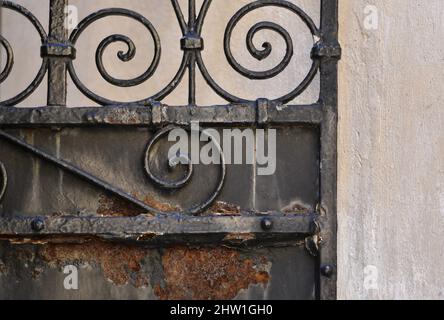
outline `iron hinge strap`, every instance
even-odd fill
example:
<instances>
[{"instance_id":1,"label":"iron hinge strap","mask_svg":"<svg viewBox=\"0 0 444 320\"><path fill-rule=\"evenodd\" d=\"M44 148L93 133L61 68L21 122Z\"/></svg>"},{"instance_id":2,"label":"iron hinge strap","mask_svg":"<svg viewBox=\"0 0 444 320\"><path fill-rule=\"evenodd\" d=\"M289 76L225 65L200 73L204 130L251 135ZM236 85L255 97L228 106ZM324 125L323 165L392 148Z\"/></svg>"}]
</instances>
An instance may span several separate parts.
<instances>
[{"instance_id":1,"label":"iron hinge strap","mask_svg":"<svg viewBox=\"0 0 444 320\"><path fill-rule=\"evenodd\" d=\"M141 215L134 217L117 216L113 217L87 216L52 216L18 217L0 218L0 239L19 240L24 238L29 239L46 237L81 236L93 236L109 240L118 240L152 242L182 243L186 242L201 243L222 243L234 239L228 235L239 235L240 240L242 235L251 242L267 240L274 243L285 241L292 241L300 239L315 232L313 228L313 221L317 219L315 214L293 215L286 215L277 212L273 213L252 215L246 214L227 216L216 215L212 216L191 216L174 213L169 214ZM264 220L271 223L264 224Z\"/></svg>"}]
</instances>

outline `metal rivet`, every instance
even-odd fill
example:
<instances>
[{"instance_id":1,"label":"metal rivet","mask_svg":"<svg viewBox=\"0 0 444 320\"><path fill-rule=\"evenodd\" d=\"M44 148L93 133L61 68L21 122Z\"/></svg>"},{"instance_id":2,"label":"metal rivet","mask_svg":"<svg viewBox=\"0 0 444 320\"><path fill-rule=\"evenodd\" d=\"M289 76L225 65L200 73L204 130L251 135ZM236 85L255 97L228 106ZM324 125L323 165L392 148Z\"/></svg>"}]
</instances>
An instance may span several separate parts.
<instances>
[{"instance_id":1,"label":"metal rivet","mask_svg":"<svg viewBox=\"0 0 444 320\"><path fill-rule=\"evenodd\" d=\"M330 265L323 265L321 268L321 274L326 277L329 278L331 278L333 276L334 272L334 267Z\"/></svg>"},{"instance_id":2,"label":"metal rivet","mask_svg":"<svg viewBox=\"0 0 444 320\"><path fill-rule=\"evenodd\" d=\"M44 220L40 218L36 218L31 222L31 226L32 230L37 231L35 232L39 232L41 231L45 228L45 224Z\"/></svg>"},{"instance_id":3,"label":"metal rivet","mask_svg":"<svg viewBox=\"0 0 444 320\"><path fill-rule=\"evenodd\" d=\"M272 229L273 227L273 221L269 218L265 218L261 220L261 226L263 230L267 231Z\"/></svg>"}]
</instances>

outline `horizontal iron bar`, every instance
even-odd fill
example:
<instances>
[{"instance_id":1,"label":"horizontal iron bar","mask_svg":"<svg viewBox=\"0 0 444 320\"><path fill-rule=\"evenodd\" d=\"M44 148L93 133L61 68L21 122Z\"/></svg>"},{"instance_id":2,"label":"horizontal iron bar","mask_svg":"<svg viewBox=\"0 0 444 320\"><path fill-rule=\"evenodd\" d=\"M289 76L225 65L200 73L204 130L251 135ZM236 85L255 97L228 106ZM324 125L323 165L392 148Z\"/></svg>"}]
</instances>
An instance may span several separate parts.
<instances>
[{"instance_id":1,"label":"horizontal iron bar","mask_svg":"<svg viewBox=\"0 0 444 320\"><path fill-rule=\"evenodd\" d=\"M305 105L277 105L260 99L260 103L209 106L205 107L195 106L170 106L159 104L151 106L124 105L118 106L70 108L48 107L28 108L0 107L0 127L17 126L87 126L100 125L111 126L115 125L126 126L141 126L175 124L180 125L188 125L193 121L198 121L204 124L226 125L235 124L239 125L286 124L318 124L322 122L322 108L321 104Z\"/></svg>"},{"instance_id":2,"label":"horizontal iron bar","mask_svg":"<svg viewBox=\"0 0 444 320\"><path fill-rule=\"evenodd\" d=\"M299 215L285 215L281 213L272 213L265 215L205 216L186 216L178 214L143 215L135 217L78 217L68 216L46 217L24 217L0 218L0 239L24 239L73 236L78 237L92 236L110 240L158 242L209 242L232 241L249 235L248 240L257 240L267 238L274 242L284 239L291 239L314 234L318 231L315 214ZM37 220L40 225L40 231L36 231L35 226ZM264 219L272 222L264 228Z\"/></svg>"}]
</instances>

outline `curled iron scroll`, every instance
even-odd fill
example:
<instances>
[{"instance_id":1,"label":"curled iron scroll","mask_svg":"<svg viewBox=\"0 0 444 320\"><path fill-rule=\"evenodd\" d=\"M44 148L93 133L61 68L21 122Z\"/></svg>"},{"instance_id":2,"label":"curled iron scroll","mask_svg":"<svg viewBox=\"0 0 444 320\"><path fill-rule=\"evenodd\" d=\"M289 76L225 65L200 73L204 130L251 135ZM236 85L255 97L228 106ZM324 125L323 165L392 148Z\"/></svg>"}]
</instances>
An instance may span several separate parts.
<instances>
[{"instance_id":1,"label":"curled iron scroll","mask_svg":"<svg viewBox=\"0 0 444 320\"><path fill-rule=\"evenodd\" d=\"M81 21L77 27L70 36L70 41L74 47L80 36L91 24L100 19L112 16L121 16L130 18L142 24L149 32L154 42L154 56L149 67L144 73L137 77L132 79L117 79L111 76L106 70L103 63L103 56L104 52L110 44L118 42L126 43L127 48L127 52L119 51L116 56L123 62L127 62L133 59L136 53L136 48L134 42L128 37L124 35L116 34L110 36L102 40L96 51L96 64L99 72L106 81L118 87L131 87L139 85L151 78L158 68L161 56L161 42L158 34L151 22L139 13L129 10L121 8L112 8L110 9L104 9L91 14ZM174 90L179 83L185 72L190 57L185 53L178 71L170 83L164 89L150 97L139 101L135 101L131 103L145 104L155 100L161 100ZM68 69L74 83L81 92L94 101L100 104L105 105L119 104L124 102L112 101L98 95L90 90L82 83L77 75L72 60L68 64Z\"/></svg>"},{"instance_id":2,"label":"curled iron scroll","mask_svg":"<svg viewBox=\"0 0 444 320\"><path fill-rule=\"evenodd\" d=\"M263 21L252 26L246 37L246 45L249 52L256 60L264 60L273 53L273 46L268 42L264 42L261 48L257 48L253 41L256 34L264 30L271 30L284 39L286 46L286 53L281 62L275 67L265 71L253 71L241 65L234 56L231 50L232 33L240 21L248 14L260 8L268 7L284 9L296 15L308 28L314 38L315 46L320 37L320 32L313 21L300 7L286 0L256 0L246 5L236 12L229 22L225 31L224 40L224 50L228 62L236 72L249 79L260 80L270 79L278 75L286 69L291 61L294 54L294 44L288 31L275 22ZM114 34L103 39L96 49L96 66L103 79L113 85L120 87L131 87L139 85L149 80L157 70L161 60L161 44L159 36L156 30L149 20L142 15L134 11L122 8L108 8L100 10L89 15L80 22L69 38L70 45L75 46L80 36L90 25L98 20L108 17L122 16L136 21L146 28L154 43L154 55L150 65L143 73L133 79L119 79L110 75L104 66L103 59L104 53L111 44L118 42L127 45L127 50L117 52L117 58L124 63L132 60L136 54L136 47L134 43L129 37L119 34ZM205 80L218 95L230 102L245 102L249 100L234 95L224 90L213 78L206 67L202 57L203 46L184 50L182 60L178 70L171 81L163 89L151 96L138 101L128 102L135 104L149 104L153 101L161 101L177 88L188 68L192 71L197 64ZM186 23L177 0L171 0L183 34L185 38L192 35L195 39L201 37L204 22L213 0L204 0L197 18L191 19ZM82 93L92 100L102 105L113 105L125 103L120 101L113 101L97 94L87 87L78 77L73 60L68 60L67 64L68 70L73 82ZM0 103L2 105L15 105L27 98L41 84L48 68L48 58L43 58L41 67L31 84L23 91L14 97ZM289 93L273 100L278 103L287 103L301 94L313 80L319 68L320 60L313 56L311 68L301 83ZM8 0L0 0L1 7L17 12L28 19L40 35L42 46L48 41L48 36L39 21L25 8ZM0 36L0 47L6 51L6 65L0 72L0 83L4 81L10 74L14 64L14 54L11 45L5 38ZM195 0L190 0L189 5L195 9ZM190 81L196 81L193 73Z\"/></svg>"},{"instance_id":3,"label":"curled iron scroll","mask_svg":"<svg viewBox=\"0 0 444 320\"><path fill-rule=\"evenodd\" d=\"M27 88L15 96L5 101L0 101L0 105L8 106L17 104L24 100L35 91L42 81L43 80L47 70L47 60L42 58L42 64L37 74ZM32 24L39 34L42 45L47 41L47 35L43 27L36 17L32 13L22 6L10 1L0 0L0 7L11 10L25 17ZM6 51L6 64L0 74L0 83L4 82L11 72L14 64L14 55L13 50L9 42L4 37L0 36L0 44Z\"/></svg>"},{"instance_id":4,"label":"curled iron scroll","mask_svg":"<svg viewBox=\"0 0 444 320\"><path fill-rule=\"evenodd\" d=\"M285 39L286 47L286 53L282 61L275 67L269 70L263 71L252 71L242 66L234 57L231 50L231 41L233 30L243 17L255 10L265 7L277 7L285 9L297 15L304 23L307 26L316 42L320 39L320 32L313 21L301 8L290 2L282 0L258 0L244 6L232 17L227 26L224 38L224 46L225 54L230 65L240 74L250 79L261 80L269 79L274 77L281 73L289 64L293 56L293 43L290 34L284 28L273 22L266 21L255 24L247 34L246 42L247 48L251 55L258 60L262 60L268 57L272 51L272 45L268 42L264 42L261 49L257 49L253 43L254 36L261 30L270 30L275 32ZM201 53L198 51L196 61L206 81L217 94L223 98L231 102L243 102L247 100L233 95L221 88L211 76L204 63ZM302 82L297 87L287 94L274 100L275 102L286 103L292 100L301 94L313 80L319 68L319 60L313 59L312 66ZM205 4L209 5L210 0L206 0Z\"/></svg>"},{"instance_id":5,"label":"curled iron scroll","mask_svg":"<svg viewBox=\"0 0 444 320\"><path fill-rule=\"evenodd\" d=\"M5 66L3 70L1 70L0 77L0 83L2 83L9 75L12 69L14 63L14 59L13 52L11 46L7 40L2 36L0 34L0 44L5 48L6 52L6 62Z\"/></svg>"},{"instance_id":6,"label":"curled iron scroll","mask_svg":"<svg viewBox=\"0 0 444 320\"><path fill-rule=\"evenodd\" d=\"M7 185L7 173L5 168L2 162L0 162L0 202L1 202L5 193Z\"/></svg>"},{"instance_id":7,"label":"curled iron scroll","mask_svg":"<svg viewBox=\"0 0 444 320\"><path fill-rule=\"evenodd\" d=\"M155 134L148 144L145 151L144 164L145 172L151 181L155 183L158 187L171 190L176 189L180 189L190 182L193 174L193 164L190 159L192 159L187 155L180 155L186 158L188 163L187 171L184 177L177 181L169 181L155 175L150 164L149 157L155 144L161 139L178 127L173 125L165 127ZM195 215L200 213L209 208L220 194L224 186L226 174L226 164L224 154L220 145L217 140L204 130L200 130L201 134L206 135L216 148L220 157L220 170L219 179L214 190L208 199L182 212L184 214ZM175 161L170 161L173 159L168 159L168 166L173 167L178 163Z\"/></svg>"}]
</instances>

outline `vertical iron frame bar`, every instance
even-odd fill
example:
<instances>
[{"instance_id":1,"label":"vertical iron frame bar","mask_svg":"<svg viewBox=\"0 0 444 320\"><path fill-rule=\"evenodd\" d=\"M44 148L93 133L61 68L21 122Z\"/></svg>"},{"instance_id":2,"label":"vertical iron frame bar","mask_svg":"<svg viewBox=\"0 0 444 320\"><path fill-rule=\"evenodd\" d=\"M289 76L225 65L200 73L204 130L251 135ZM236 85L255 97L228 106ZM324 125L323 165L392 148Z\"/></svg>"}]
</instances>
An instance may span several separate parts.
<instances>
[{"instance_id":1,"label":"vertical iron frame bar","mask_svg":"<svg viewBox=\"0 0 444 320\"><path fill-rule=\"evenodd\" d=\"M337 67L340 56L327 57L322 57L320 70L321 74L320 96L320 100L323 106L323 119L321 123L321 175L320 188L321 200L320 211L321 233L322 245L320 251L320 266L321 270L320 283L320 299L327 300L337 299L337 179L337 135L338 113L338 78ZM334 48L339 48L338 37L338 0L322 0L321 5L321 24L322 40L324 45ZM326 268L330 268L330 272L325 272Z\"/></svg>"},{"instance_id":2,"label":"vertical iron frame bar","mask_svg":"<svg viewBox=\"0 0 444 320\"><path fill-rule=\"evenodd\" d=\"M189 66L189 99L188 101L189 105L196 105L196 62L195 53L193 52L190 57ZM188 18L188 32L195 33L196 15L196 5L195 0L189 0L188 9L189 13Z\"/></svg>"},{"instance_id":3,"label":"vertical iron frame bar","mask_svg":"<svg viewBox=\"0 0 444 320\"><path fill-rule=\"evenodd\" d=\"M66 106L67 86L67 70L66 57L62 55L57 55L57 49L46 55L49 61L48 66L48 85L47 106ZM68 44L68 31L65 26L65 11L68 4L68 0L50 0L49 33L47 47L52 45L57 46L61 49L60 45Z\"/></svg>"}]
</instances>

